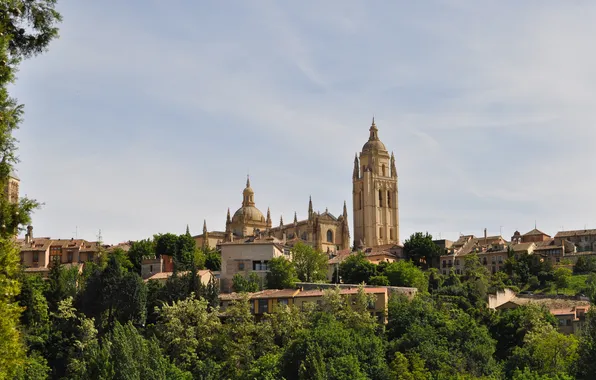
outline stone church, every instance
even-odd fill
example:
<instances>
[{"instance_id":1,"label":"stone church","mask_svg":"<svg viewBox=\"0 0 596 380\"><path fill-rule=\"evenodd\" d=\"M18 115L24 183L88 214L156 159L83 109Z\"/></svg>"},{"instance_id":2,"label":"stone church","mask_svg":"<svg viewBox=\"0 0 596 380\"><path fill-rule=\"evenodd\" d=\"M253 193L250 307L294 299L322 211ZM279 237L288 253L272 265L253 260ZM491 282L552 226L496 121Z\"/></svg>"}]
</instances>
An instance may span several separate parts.
<instances>
[{"instance_id":1,"label":"stone church","mask_svg":"<svg viewBox=\"0 0 596 380\"><path fill-rule=\"evenodd\" d=\"M247 241L253 239L265 239L274 240L289 247L301 241L324 252L332 253L351 249L347 207L344 201L342 214L336 217L326 209L323 213L314 211L311 198L308 204L308 217L304 220L298 220L295 212L293 222L285 224L281 217L278 225L273 227L270 210L265 215L256 207L255 193L250 184L250 178L247 178L246 186L243 191L242 206L231 215L228 208L225 231L208 231L205 222L203 228L203 234L194 237L199 246L215 248L224 243ZM393 153L389 154L385 146L378 137L378 130L373 119L368 140L364 145L359 155L354 159L353 182L353 218L354 236L353 245L355 249L399 244L399 224L397 174Z\"/></svg>"}]
</instances>

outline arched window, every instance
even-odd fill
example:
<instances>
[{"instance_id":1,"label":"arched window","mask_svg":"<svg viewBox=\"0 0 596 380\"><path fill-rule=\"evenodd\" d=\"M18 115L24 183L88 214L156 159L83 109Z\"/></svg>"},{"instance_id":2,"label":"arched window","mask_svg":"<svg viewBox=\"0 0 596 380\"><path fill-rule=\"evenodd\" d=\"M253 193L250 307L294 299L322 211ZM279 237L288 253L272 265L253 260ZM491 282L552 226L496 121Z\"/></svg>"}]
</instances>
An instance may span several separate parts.
<instances>
[{"instance_id":1,"label":"arched window","mask_svg":"<svg viewBox=\"0 0 596 380\"><path fill-rule=\"evenodd\" d=\"M384 164L382 164L382 176L386 176L386 168Z\"/></svg>"},{"instance_id":2,"label":"arched window","mask_svg":"<svg viewBox=\"0 0 596 380\"><path fill-rule=\"evenodd\" d=\"M390 228L389 233L390 231L390 239L392 240L394 239L393 234L393 228Z\"/></svg>"},{"instance_id":3,"label":"arched window","mask_svg":"<svg viewBox=\"0 0 596 380\"><path fill-rule=\"evenodd\" d=\"M379 206L382 207L383 205L383 193L380 189L379 191Z\"/></svg>"},{"instance_id":4,"label":"arched window","mask_svg":"<svg viewBox=\"0 0 596 380\"><path fill-rule=\"evenodd\" d=\"M333 232L332 230L328 230L327 233L327 242L332 243L333 241Z\"/></svg>"},{"instance_id":5,"label":"arched window","mask_svg":"<svg viewBox=\"0 0 596 380\"><path fill-rule=\"evenodd\" d=\"M381 238L383 238L383 233L382 228L379 228L379 238L383 239Z\"/></svg>"},{"instance_id":6,"label":"arched window","mask_svg":"<svg viewBox=\"0 0 596 380\"><path fill-rule=\"evenodd\" d=\"M391 207L391 194L388 190L387 195L387 207Z\"/></svg>"}]
</instances>

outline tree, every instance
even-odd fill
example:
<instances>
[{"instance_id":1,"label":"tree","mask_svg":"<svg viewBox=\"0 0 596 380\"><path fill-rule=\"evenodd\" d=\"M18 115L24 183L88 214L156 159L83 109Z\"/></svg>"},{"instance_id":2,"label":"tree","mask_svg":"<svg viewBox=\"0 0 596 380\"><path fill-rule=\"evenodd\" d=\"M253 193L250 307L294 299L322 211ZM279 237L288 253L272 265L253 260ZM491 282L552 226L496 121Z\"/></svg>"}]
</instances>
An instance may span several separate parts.
<instances>
[{"instance_id":1,"label":"tree","mask_svg":"<svg viewBox=\"0 0 596 380\"><path fill-rule=\"evenodd\" d=\"M17 299L20 305L24 310L21 316L21 323L29 350L42 350L49 336L50 329L49 310L48 303L44 295L46 285L43 279L39 276L23 276L21 293Z\"/></svg>"},{"instance_id":2,"label":"tree","mask_svg":"<svg viewBox=\"0 0 596 380\"><path fill-rule=\"evenodd\" d=\"M316 250L312 247L300 242L295 245L291 248L292 261L296 269L297 275L300 281L307 282L314 282L325 281L327 277L328 263L328 259L327 255Z\"/></svg>"},{"instance_id":3,"label":"tree","mask_svg":"<svg viewBox=\"0 0 596 380\"><path fill-rule=\"evenodd\" d=\"M220 271L221 269L221 254L218 252L214 250L210 250L206 253L205 258L205 268L214 271Z\"/></svg>"},{"instance_id":4,"label":"tree","mask_svg":"<svg viewBox=\"0 0 596 380\"><path fill-rule=\"evenodd\" d=\"M232 287L235 292L255 292L259 291L261 287L260 285L261 281L259 277L255 272L251 272L247 278L242 275L243 274L238 273L233 276L232 283Z\"/></svg>"},{"instance_id":5,"label":"tree","mask_svg":"<svg viewBox=\"0 0 596 380\"><path fill-rule=\"evenodd\" d=\"M579 256L573 268L573 272L576 274L585 274L593 272L596 272L596 258L589 256Z\"/></svg>"},{"instance_id":6,"label":"tree","mask_svg":"<svg viewBox=\"0 0 596 380\"><path fill-rule=\"evenodd\" d=\"M182 369L194 372L200 368L205 367L205 363L213 359L217 336L221 328L221 324L216 311L209 312L207 300L198 299L193 296L181 301L175 301L170 305L166 304L159 311L155 331L158 341L166 354Z\"/></svg>"},{"instance_id":7,"label":"tree","mask_svg":"<svg viewBox=\"0 0 596 380\"><path fill-rule=\"evenodd\" d=\"M365 254L362 252L358 252L355 254L349 255L339 266L339 273L343 282L347 284L359 284L363 282L370 285L370 278L377 275L377 269L376 265L366 260Z\"/></svg>"},{"instance_id":8,"label":"tree","mask_svg":"<svg viewBox=\"0 0 596 380\"><path fill-rule=\"evenodd\" d=\"M0 378L13 377L23 362L24 352L20 342L18 323L20 310L15 299L21 288L18 280L19 254L12 240L20 228L30 222L30 213L40 205L36 201L24 198L14 202L5 191L15 165L18 161L17 151L17 141L13 134L18 128L23 116L23 106L9 95L8 88L15 80L15 73L21 60L42 52L59 33L55 26L61 19L60 14L54 10L55 0L13 0L0 2L0 157L0 266L2 270L0 274L0 335Z\"/></svg>"},{"instance_id":9,"label":"tree","mask_svg":"<svg viewBox=\"0 0 596 380\"><path fill-rule=\"evenodd\" d=\"M573 335L566 335L559 333L553 325L546 324L538 326L527 334L524 339L524 345L521 347L516 347L510 360L517 365L518 370L527 367L536 372L542 375L553 376L566 375L575 363L578 357L577 351L578 345L577 338Z\"/></svg>"},{"instance_id":10,"label":"tree","mask_svg":"<svg viewBox=\"0 0 596 380\"><path fill-rule=\"evenodd\" d=\"M432 267L434 262L440 257L441 253L439 246L434 243L431 235L427 233L423 234L422 232L417 232L409 236L411 237L404 242L404 253L408 259L412 260L417 266Z\"/></svg>"},{"instance_id":11,"label":"tree","mask_svg":"<svg viewBox=\"0 0 596 380\"><path fill-rule=\"evenodd\" d=\"M24 349L21 343L18 325L21 309L16 299L20 291L20 284L18 280L19 271L18 256L19 258L18 250L12 241L0 238L0 277L0 323L0 378L12 378L15 374L15 370L24 362Z\"/></svg>"},{"instance_id":12,"label":"tree","mask_svg":"<svg viewBox=\"0 0 596 380\"><path fill-rule=\"evenodd\" d=\"M293 288L298 279L296 273L293 263L288 260L284 257L277 257L270 260L268 264L269 267L269 271L266 276L266 280L267 288L272 289L278 289Z\"/></svg>"},{"instance_id":13,"label":"tree","mask_svg":"<svg viewBox=\"0 0 596 380\"><path fill-rule=\"evenodd\" d=\"M415 287L422 292L426 291L428 287L428 281L424 273L415 265L411 261L400 260L387 265L384 272L384 276L386 276L391 286Z\"/></svg>"},{"instance_id":14,"label":"tree","mask_svg":"<svg viewBox=\"0 0 596 380\"><path fill-rule=\"evenodd\" d=\"M151 257L155 256L155 246L154 242L150 239L141 240L132 242L128 254L129 258L133 266L133 269L136 273L141 274L141 265L143 258L147 257Z\"/></svg>"},{"instance_id":15,"label":"tree","mask_svg":"<svg viewBox=\"0 0 596 380\"><path fill-rule=\"evenodd\" d=\"M171 233L167 233L165 234L160 234L154 235L155 251L157 257L164 255L175 256L177 255L178 247L178 236Z\"/></svg>"},{"instance_id":16,"label":"tree","mask_svg":"<svg viewBox=\"0 0 596 380\"><path fill-rule=\"evenodd\" d=\"M591 379L596 371L596 311L593 306L587 314L585 324L579 337L577 368L577 378L582 379Z\"/></svg>"},{"instance_id":17,"label":"tree","mask_svg":"<svg viewBox=\"0 0 596 380\"><path fill-rule=\"evenodd\" d=\"M563 267L561 267L554 270L554 282L558 289L563 289L568 287L572 273L571 269Z\"/></svg>"}]
</instances>

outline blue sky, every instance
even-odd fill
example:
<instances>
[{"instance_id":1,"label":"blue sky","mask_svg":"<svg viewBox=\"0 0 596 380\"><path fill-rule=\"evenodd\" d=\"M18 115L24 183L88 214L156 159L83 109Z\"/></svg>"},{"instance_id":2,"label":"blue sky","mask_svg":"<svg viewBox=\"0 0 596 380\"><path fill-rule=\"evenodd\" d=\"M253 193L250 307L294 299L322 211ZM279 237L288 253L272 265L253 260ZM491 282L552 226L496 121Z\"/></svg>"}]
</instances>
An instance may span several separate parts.
<instances>
[{"instance_id":1,"label":"blue sky","mask_svg":"<svg viewBox=\"0 0 596 380\"><path fill-rule=\"evenodd\" d=\"M306 217L309 194L316 210L340 214L344 199L351 205L351 178L354 154L366 142L373 113L384 145L395 153L398 171L402 240L415 231L427 231L438 237L456 239L460 233L481 235L483 230L508 237L518 228L523 233L535 226L553 235L560 229L595 228L596 152L596 54L592 48L596 27L596 3L583 1L299 1L60 1L58 6L64 18L60 38L51 45L49 52L24 63L12 92L26 107L25 120L19 133L21 162L18 166L22 193L46 203L34 216L35 236L95 238L100 228L105 242L142 239L160 232L183 233L187 223L194 235L200 233L205 218L210 230L224 230L226 210L240 207L246 174L250 173L257 205L264 213L269 206L274 221Z\"/></svg>"}]
</instances>

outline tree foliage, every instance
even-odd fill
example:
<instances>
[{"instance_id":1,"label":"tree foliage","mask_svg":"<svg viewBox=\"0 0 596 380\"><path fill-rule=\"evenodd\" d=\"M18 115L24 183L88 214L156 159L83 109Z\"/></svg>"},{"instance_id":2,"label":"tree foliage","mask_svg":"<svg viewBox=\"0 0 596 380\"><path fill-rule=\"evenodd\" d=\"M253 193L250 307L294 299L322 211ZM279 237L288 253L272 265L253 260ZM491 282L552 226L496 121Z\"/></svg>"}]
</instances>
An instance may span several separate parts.
<instances>
[{"instance_id":1,"label":"tree foliage","mask_svg":"<svg viewBox=\"0 0 596 380\"><path fill-rule=\"evenodd\" d=\"M266 287L269 289L276 289L293 288L298 279L296 273L293 263L284 257L277 257L270 260L268 264L269 270L266 276Z\"/></svg>"},{"instance_id":2,"label":"tree foliage","mask_svg":"<svg viewBox=\"0 0 596 380\"><path fill-rule=\"evenodd\" d=\"M297 275L300 281L307 282L321 282L325 281L327 277L328 263L329 259L327 255L306 244L300 242L291 248L292 261L295 267Z\"/></svg>"}]
</instances>

